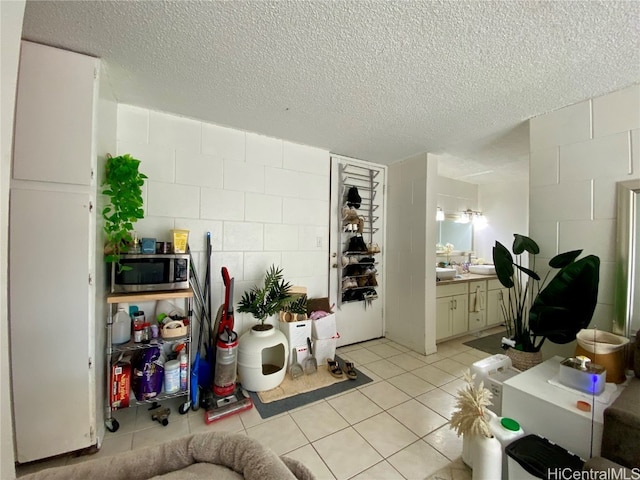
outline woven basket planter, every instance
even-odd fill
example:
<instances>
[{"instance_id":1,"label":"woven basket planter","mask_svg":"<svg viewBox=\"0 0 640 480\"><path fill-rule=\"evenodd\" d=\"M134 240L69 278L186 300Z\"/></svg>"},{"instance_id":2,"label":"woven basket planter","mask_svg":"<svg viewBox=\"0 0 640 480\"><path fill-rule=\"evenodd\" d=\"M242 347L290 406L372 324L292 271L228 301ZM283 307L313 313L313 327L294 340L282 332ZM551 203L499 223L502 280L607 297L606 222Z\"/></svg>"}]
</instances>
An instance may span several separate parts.
<instances>
[{"instance_id":1,"label":"woven basket planter","mask_svg":"<svg viewBox=\"0 0 640 480\"><path fill-rule=\"evenodd\" d=\"M505 354L511 359L513 367L521 371L524 371L539 364L543 362L542 354L540 351L536 352L526 352L514 349L515 348L508 348Z\"/></svg>"}]
</instances>

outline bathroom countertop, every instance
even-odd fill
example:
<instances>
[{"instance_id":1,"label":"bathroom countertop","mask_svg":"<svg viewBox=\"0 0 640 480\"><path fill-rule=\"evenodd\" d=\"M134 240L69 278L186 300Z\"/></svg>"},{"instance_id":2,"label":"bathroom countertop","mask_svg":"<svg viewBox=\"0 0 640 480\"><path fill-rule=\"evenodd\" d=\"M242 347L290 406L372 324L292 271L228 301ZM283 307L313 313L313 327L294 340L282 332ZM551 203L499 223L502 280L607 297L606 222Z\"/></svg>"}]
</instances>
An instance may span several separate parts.
<instances>
[{"instance_id":1,"label":"bathroom countertop","mask_svg":"<svg viewBox=\"0 0 640 480\"><path fill-rule=\"evenodd\" d=\"M453 279L449 279L438 281L436 281L436 285L441 285L450 284L480 280L488 280L497 279L497 275L484 275L478 274L466 273L460 275Z\"/></svg>"}]
</instances>

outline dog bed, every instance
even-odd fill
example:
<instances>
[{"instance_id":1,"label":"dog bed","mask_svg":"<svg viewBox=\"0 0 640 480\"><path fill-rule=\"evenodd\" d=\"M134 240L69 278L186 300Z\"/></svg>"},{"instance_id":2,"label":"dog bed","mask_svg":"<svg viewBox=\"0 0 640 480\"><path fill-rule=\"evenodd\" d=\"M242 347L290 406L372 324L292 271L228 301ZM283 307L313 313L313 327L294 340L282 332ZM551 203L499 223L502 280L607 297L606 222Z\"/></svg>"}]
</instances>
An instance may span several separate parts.
<instances>
[{"instance_id":1,"label":"dog bed","mask_svg":"<svg viewBox=\"0 0 640 480\"><path fill-rule=\"evenodd\" d=\"M225 480L315 480L314 475L301 462L284 456L280 457L257 441L242 434L218 432L211 432L181 437L162 444L127 452L121 455L92 460L80 463L47 469L21 477L22 480L46 480L91 479L108 478L112 480L202 480L206 479Z\"/></svg>"}]
</instances>

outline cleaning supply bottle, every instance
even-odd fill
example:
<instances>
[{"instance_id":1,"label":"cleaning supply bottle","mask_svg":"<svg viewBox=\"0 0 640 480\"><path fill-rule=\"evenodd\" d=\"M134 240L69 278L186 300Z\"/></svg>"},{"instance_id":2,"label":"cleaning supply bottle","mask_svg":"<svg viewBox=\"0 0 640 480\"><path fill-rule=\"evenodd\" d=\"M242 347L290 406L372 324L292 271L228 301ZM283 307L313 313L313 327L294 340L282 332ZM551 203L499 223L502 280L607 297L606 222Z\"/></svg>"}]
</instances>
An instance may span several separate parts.
<instances>
[{"instance_id":1,"label":"cleaning supply bottle","mask_svg":"<svg viewBox=\"0 0 640 480\"><path fill-rule=\"evenodd\" d=\"M188 362L188 357L187 353L183 350L180 354L179 358L180 378L180 390L185 391L187 390Z\"/></svg>"},{"instance_id":2,"label":"cleaning supply bottle","mask_svg":"<svg viewBox=\"0 0 640 480\"><path fill-rule=\"evenodd\" d=\"M112 344L117 345L129 342L131 338L131 318L128 312L128 308L121 304L119 304L117 308L117 312L113 319L112 328Z\"/></svg>"}]
</instances>

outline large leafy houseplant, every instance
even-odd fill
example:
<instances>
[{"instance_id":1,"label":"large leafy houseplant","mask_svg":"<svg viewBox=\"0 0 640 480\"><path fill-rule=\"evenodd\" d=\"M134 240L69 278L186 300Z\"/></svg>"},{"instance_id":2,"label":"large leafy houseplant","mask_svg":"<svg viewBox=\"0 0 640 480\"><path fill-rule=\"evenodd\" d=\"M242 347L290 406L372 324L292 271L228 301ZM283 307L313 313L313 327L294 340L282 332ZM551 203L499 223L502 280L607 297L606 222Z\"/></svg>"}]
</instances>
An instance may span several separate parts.
<instances>
[{"instance_id":1,"label":"large leafy houseplant","mask_svg":"<svg viewBox=\"0 0 640 480\"><path fill-rule=\"evenodd\" d=\"M538 352L546 339L559 344L565 344L575 340L577 333L588 326L593 315L597 301L600 259L594 255L589 255L577 260L583 250L575 250L556 255L549 262L549 266L558 270L555 276L548 281L549 271L543 281L535 270L535 256L541 251L536 242L530 238L519 234L514 234L513 251L515 259L504 245L497 241L493 249L493 259L497 276L501 284L508 289L508 294L501 306L507 328L507 334L515 343L515 349L527 352ZM522 256L526 251L529 255L529 268L522 266Z\"/></svg>"},{"instance_id":2,"label":"large leafy houseplant","mask_svg":"<svg viewBox=\"0 0 640 480\"><path fill-rule=\"evenodd\" d=\"M109 204L104 207L102 214L104 221L104 231L106 235L105 258L107 263L116 262L122 268L119 264L120 254L127 252L132 239L133 224L144 217L142 187L147 176L139 171L140 160L133 158L128 154L115 157L109 157L106 162L102 194L109 196Z\"/></svg>"},{"instance_id":3,"label":"large leafy houseplant","mask_svg":"<svg viewBox=\"0 0 640 480\"><path fill-rule=\"evenodd\" d=\"M268 317L274 315L284 308L291 302L292 298L289 292L291 285L283 279L283 270L273 265L266 271L263 287L256 285L248 291L244 292L239 303L238 312L252 314L259 322L259 329L265 329L264 323Z\"/></svg>"}]
</instances>

